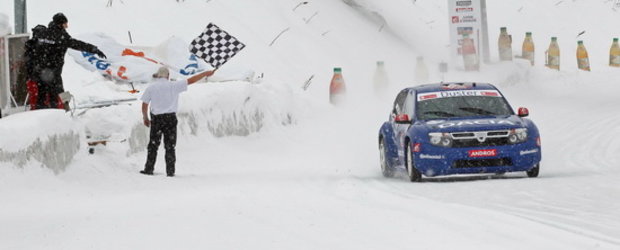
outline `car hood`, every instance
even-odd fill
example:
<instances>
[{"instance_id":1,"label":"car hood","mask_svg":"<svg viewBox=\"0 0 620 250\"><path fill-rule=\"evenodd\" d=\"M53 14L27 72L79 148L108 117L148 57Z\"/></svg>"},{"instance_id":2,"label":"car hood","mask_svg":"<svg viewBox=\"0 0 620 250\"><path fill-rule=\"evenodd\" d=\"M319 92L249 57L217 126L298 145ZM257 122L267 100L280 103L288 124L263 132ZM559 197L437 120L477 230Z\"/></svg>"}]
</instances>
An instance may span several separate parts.
<instances>
[{"instance_id":1,"label":"car hood","mask_svg":"<svg viewBox=\"0 0 620 250\"><path fill-rule=\"evenodd\" d=\"M426 126L430 131L443 132L477 131L478 130L496 130L518 128L526 127L526 123L520 117L513 115L509 116L462 119L436 120L423 121L422 125Z\"/></svg>"}]
</instances>

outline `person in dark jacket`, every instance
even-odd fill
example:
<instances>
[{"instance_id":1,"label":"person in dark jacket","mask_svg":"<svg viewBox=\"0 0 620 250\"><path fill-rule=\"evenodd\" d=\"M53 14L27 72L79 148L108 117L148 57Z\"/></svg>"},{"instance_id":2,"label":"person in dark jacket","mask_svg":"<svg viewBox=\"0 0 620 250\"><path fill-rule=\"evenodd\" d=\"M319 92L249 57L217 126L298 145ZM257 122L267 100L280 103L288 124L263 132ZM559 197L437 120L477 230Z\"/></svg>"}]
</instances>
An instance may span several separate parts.
<instances>
[{"instance_id":1,"label":"person in dark jacket","mask_svg":"<svg viewBox=\"0 0 620 250\"><path fill-rule=\"evenodd\" d=\"M40 49L37 54L36 65L33 65L33 74L38 81L39 93L37 103L37 108L64 108L63 104L59 99L59 94L64 91L62 76L61 77L64 64L64 57L68 48L91 53L103 58L107 58L103 52L93 45L73 38L67 33L68 24L68 20L63 13L56 13L53 17L46 30L37 41L37 45ZM45 102L49 99L49 105Z\"/></svg>"},{"instance_id":2,"label":"person in dark jacket","mask_svg":"<svg viewBox=\"0 0 620 250\"><path fill-rule=\"evenodd\" d=\"M36 25L32 30L32 38L25 42L25 51L24 55L25 67L27 79L28 100L31 110L36 109L38 94L38 85L40 81L38 74L35 73L35 69L36 65L40 65L41 62L39 54L41 54L41 49L38 44L38 40L46 30L46 27L42 25Z\"/></svg>"}]
</instances>

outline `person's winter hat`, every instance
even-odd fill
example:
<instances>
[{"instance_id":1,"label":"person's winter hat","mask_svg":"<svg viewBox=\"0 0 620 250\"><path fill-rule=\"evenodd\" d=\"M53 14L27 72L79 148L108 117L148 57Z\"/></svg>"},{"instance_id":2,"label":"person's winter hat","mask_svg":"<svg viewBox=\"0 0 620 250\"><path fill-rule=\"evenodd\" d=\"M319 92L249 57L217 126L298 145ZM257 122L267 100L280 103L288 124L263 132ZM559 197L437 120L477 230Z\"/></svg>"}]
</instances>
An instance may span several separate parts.
<instances>
[{"instance_id":1,"label":"person's winter hat","mask_svg":"<svg viewBox=\"0 0 620 250\"><path fill-rule=\"evenodd\" d=\"M169 72L168 68L161 66L156 73L152 75L154 79L155 78L168 78L169 76Z\"/></svg>"},{"instance_id":2,"label":"person's winter hat","mask_svg":"<svg viewBox=\"0 0 620 250\"><path fill-rule=\"evenodd\" d=\"M46 27L42 25L38 25L31 29L32 33L32 38L37 39L41 38L46 29Z\"/></svg>"},{"instance_id":3,"label":"person's winter hat","mask_svg":"<svg viewBox=\"0 0 620 250\"><path fill-rule=\"evenodd\" d=\"M68 22L68 20L64 14L62 13L58 13L53 16L53 23L58 25L62 25Z\"/></svg>"}]
</instances>

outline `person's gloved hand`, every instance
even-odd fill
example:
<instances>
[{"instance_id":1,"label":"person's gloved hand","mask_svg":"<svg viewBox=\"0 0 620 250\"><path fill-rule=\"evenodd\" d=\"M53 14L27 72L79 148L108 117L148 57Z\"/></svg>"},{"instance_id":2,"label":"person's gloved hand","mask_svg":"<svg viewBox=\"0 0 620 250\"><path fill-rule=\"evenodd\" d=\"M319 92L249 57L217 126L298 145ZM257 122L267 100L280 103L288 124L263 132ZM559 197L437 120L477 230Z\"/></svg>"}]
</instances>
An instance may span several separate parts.
<instances>
[{"instance_id":1,"label":"person's gloved hand","mask_svg":"<svg viewBox=\"0 0 620 250\"><path fill-rule=\"evenodd\" d=\"M107 56L101 51L97 49L98 50L94 53L99 57L105 59L107 59Z\"/></svg>"}]
</instances>

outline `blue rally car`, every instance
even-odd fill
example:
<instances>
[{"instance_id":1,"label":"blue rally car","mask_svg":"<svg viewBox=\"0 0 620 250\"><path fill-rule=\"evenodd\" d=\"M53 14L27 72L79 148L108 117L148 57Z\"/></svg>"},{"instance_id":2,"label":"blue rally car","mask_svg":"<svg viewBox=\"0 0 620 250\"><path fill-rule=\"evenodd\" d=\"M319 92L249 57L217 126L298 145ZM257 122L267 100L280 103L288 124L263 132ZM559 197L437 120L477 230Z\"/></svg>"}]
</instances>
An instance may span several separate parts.
<instances>
[{"instance_id":1,"label":"blue rally car","mask_svg":"<svg viewBox=\"0 0 620 250\"><path fill-rule=\"evenodd\" d=\"M388 121L381 126L378 137L382 174L387 177L392 177L397 170L406 170L410 181L420 181L423 175L428 177L455 174L498 173L525 171L529 177L537 177L540 169L541 153L541 143L538 129L532 121L526 118L530 112L525 108L519 108L517 115L498 89L494 85L483 83L440 83L423 85L402 90L397 96Z\"/></svg>"}]
</instances>

